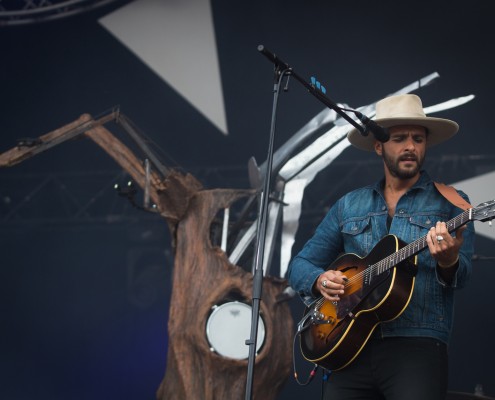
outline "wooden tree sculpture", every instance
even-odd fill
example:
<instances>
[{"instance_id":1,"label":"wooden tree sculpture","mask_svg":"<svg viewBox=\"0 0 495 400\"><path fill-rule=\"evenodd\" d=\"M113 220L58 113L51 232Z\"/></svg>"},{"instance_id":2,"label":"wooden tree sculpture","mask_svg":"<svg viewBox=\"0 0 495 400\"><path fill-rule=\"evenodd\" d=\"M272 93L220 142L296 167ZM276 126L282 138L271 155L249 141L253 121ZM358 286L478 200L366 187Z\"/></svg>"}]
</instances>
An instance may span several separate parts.
<instances>
[{"instance_id":1,"label":"wooden tree sculpture","mask_svg":"<svg viewBox=\"0 0 495 400\"><path fill-rule=\"evenodd\" d=\"M219 354L212 349L205 332L208 318L213 307L231 301L248 304L252 296L253 276L242 268L230 263L224 251L213 245L210 239L211 224L218 212L241 198L255 195L251 190L216 189L210 190L204 189L199 181L189 174L183 174L165 167L156 159L125 116L116 110L97 120L86 114L69 124L0 154L0 167L9 167L76 136L83 135L93 140L121 166L146 193L158 212L166 221L171 232L175 257L171 300L168 324L169 342L166 372L156 394L158 400L209 399L242 399L246 389L247 359L233 358ZM290 374L292 353L293 322L288 304L277 300L287 286L287 282L281 278L264 277L262 302L260 308L266 332L263 345L255 359L255 369L252 392L255 399L274 400ZM129 134L151 162L152 168L146 169L142 160L103 125L113 120Z\"/></svg>"}]
</instances>

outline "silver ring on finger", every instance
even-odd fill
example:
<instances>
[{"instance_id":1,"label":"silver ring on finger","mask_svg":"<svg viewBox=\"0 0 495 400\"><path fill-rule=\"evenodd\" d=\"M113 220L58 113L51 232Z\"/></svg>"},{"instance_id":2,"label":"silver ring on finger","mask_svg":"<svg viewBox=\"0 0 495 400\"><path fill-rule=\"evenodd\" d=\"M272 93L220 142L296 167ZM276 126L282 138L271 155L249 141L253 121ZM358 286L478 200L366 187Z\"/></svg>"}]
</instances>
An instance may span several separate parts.
<instances>
[{"instance_id":1,"label":"silver ring on finger","mask_svg":"<svg viewBox=\"0 0 495 400\"><path fill-rule=\"evenodd\" d=\"M437 235L436 238L437 242L439 243L444 240L444 237L440 235Z\"/></svg>"},{"instance_id":2,"label":"silver ring on finger","mask_svg":"<svg viewBox=\"0 0 495 400\"><path fill-rule=\"evenodd\" d=\"M322 282L322 286L325 288L327 288L327 280L323 280Z\"/></svg>"}]
</instances>

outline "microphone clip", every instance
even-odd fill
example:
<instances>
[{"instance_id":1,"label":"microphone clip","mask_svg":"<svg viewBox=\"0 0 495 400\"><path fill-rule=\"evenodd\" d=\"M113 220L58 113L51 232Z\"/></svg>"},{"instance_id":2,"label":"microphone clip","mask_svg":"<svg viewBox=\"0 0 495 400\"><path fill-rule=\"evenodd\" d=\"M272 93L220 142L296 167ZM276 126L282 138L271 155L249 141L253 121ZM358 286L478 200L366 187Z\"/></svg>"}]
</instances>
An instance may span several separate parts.
<instances>
[{"instance_id":1,"label":"microphone clip","mask_svg":"<svg viewBox=\"0 0 495 400\"><path fill-rule=\"evenodd\" d=\"M389 132L387 128L381 126L374 121L367 117L367 116L356 110L352 110L356 116L364 125L364 130L360 131L363 136L367 137L371 131L377 140L383 143L388 141L390 137Z\"/></svg>"}]
</instances>

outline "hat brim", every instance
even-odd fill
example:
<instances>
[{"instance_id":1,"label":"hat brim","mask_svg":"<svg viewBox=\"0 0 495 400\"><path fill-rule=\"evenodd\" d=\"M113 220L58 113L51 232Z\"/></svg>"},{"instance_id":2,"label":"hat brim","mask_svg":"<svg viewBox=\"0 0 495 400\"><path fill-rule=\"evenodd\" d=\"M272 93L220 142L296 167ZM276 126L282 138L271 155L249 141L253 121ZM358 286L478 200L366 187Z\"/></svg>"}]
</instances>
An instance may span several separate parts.
<instances>
[{"instance_id":1,"label":"hat brim","mask_svg":"<svg viewBox=\"0 0 495 400\"><path fill-rule=\"evenodd\" d=\"M424 126L428 131L427 141L426 146L429 147L438 144L447 140L454 136L458 131L459 127L456 122L446 119L430 117L419 117L415 118L386 118L374 120L377 124L385 128L389 128L393 126L408 125ZM348 139L352 145L360 149L368 151L374 151L374 147L376 139L371 133L364 137L355 127L347 135Z\"/></svg>"}]
</instances>

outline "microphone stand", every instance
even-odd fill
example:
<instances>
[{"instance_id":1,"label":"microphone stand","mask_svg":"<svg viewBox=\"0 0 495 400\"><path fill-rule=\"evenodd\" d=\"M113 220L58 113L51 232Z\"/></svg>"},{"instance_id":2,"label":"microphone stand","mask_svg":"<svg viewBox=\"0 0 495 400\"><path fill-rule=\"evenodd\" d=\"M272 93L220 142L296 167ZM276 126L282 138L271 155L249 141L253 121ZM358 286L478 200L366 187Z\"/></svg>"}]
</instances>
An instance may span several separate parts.
<instances>
[{"instance_id":1,"label":"microphone stand","mask_svg":"<svg viewBox=\"0 0 495 400\"><path fill-rule=\"evenodd\" d=\"M257 233L253 271L252 319L251 323L250 338L245 342L249 347L247 379L245 396L245 400L252 400L252 395L253 379L256 350L257 336L263 280L263 260L267 226L267 214L272 175L274 138L276 122L276 113L279 91L282 81L285 76L292 76L306 87L310 93L311 93L328 107L334 110L346 120L359 130L361 134L366 135L367 133L363 127L356 122L336 104L322 93L316 86L308 83L294 72L292 68L267 49L261 44L257 49L270 60L275 64L275 80L268 153L263 188L261 194L259 216L257 223Z\"/></svg>"},{"instance_id":2,"label":"microphone stand","mask_svg":"<svg viewBox=\"0 0 495 400\"><path fill-rule=\"evenodd\" d=\"M250 337L246 342L249 347L247 380L245 396L246 400L252 400L252 392L254 369L260 305L263 281L263 260L267 226L267 214L272 171L274 139L276 120L276 111L280 86L283 78L291 71L278 64L275 64L275 75L274 92L268 154L265 175L261 195L259 217L257 223L257 236L253 269L253 283L252 314Z\"/></svg>"}]
</instances>

